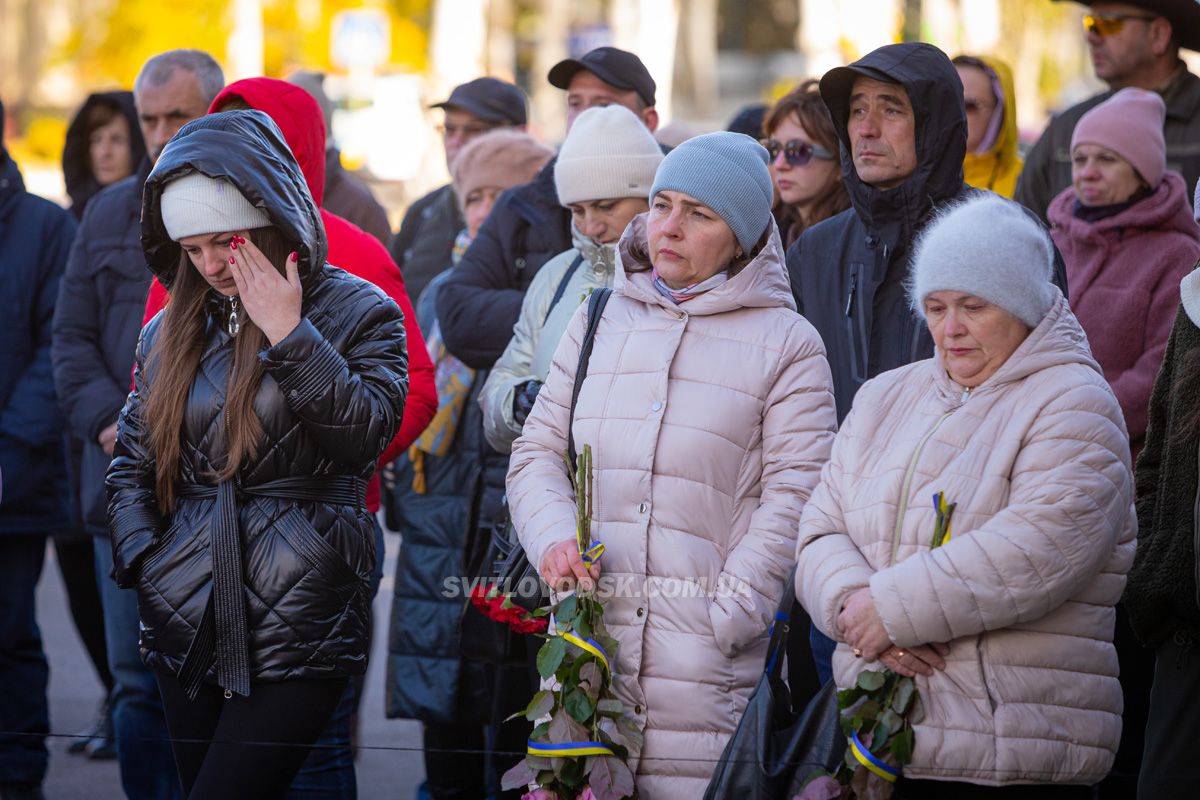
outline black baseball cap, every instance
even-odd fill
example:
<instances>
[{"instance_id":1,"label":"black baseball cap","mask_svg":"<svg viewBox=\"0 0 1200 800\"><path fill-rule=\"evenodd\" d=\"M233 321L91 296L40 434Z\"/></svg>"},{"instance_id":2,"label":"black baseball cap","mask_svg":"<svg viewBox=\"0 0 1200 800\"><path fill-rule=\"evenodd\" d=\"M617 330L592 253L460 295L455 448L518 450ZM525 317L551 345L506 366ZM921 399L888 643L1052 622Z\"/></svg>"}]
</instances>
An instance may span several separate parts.
<instances>
[{"instance_id":1,"label":"black baseball cap","mask_svg":"<svg viewBox=\"0 0 1200 800\"><path fill-rule=\"evenodd\" d=\"M619 89L635 91L648 106L654 107L656 85L642 61L634 54L617 48L605 46L591 50L579 59L566 59L555 65L548 74L548 81L554 87L567 90L572 79L578 71L589 71L606 83Z\"/></svg>"},{"instance_id":2,"label":"black baseball cap","mask_svg":"<svg viewBox=\"0 0 1200 800\"><path fill-rule=\"evenodd\" d=\"M462 110L488 122L515 125L527 125L527 108L525 95L520 88L510 83L491 77L481 77L453 88L448 100L435 104L430 108L454 109Z\"/></svg>"}]
</instances>

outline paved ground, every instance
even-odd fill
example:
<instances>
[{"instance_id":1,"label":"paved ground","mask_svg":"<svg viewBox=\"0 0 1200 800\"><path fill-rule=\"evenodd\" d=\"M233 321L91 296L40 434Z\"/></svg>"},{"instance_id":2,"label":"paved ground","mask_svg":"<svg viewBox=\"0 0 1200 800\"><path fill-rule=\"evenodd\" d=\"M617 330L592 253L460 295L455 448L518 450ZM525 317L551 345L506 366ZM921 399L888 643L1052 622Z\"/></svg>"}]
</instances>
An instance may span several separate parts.
<instances>
[{"instance_id":1,"label":"paved ground","mask_svg":"<svg viewBox=\"0 0 1200 800\"><path fill-rule=\"evenodd\" d=\"M49 773L44 788L47 800L119 800L123 797L115 761L99 762L66 753L70 737L90 724L101 696L100 685L72 625L58 566L50 547L38 592L38 612L51 669L50 688L51 731L64 737L51 738L48 745L51 753ZM389 533L383 583L375 603L375 632L371 665L363 701L357 765L359 792L361 799L410 800L423 777L419 730L415 722L387 720L383 715L383 652L386 647L387 616L391 601L395 557L400 539Z\"/></svg>"}]
</instances>

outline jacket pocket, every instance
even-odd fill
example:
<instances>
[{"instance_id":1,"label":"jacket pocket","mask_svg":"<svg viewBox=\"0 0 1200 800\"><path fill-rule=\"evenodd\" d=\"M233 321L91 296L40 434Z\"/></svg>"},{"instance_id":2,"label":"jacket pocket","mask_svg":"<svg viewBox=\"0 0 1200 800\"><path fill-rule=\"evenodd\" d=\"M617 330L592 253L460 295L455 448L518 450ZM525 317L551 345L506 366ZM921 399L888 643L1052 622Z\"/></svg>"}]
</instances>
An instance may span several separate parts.
<instances>
[{"instance_id":1,"label":"jacket pocket","mask_svg":"<svg viewBox=\"0 0 1200 800\"><path fill-rule=\"evenodd\" d=\"M283 514L275 523L275 527L296 553L315 571L334 587L340 587L359 580L359 576L350 566L343 555L328 543L316 530L312 524L298 508L293 507Z\"/></svg>"},{"instance_id":2,"label":"jacket pocket","mask_svg":"<svg viewBox=\"0 0 1200 800\"><path fill-rule=\"evenodd\" d=\"M147 547L142 557L140 575L145 576L153 566L161 560L167 551L182 525L180 521L174 521L161 536L156 537L149 547Z\"/></svg>"}]
</instances>

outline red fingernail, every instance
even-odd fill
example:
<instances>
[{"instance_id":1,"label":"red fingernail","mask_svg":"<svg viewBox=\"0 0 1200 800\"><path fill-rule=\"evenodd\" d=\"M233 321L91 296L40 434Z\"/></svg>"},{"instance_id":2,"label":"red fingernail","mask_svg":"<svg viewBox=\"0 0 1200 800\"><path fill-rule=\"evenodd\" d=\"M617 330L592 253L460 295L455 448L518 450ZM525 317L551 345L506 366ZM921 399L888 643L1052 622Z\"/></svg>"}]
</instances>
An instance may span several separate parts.
<instances>
[{"instance_id":1,"label":"red fingernail","mask_svg":"<svg viewBox=\"0 0 1200 800\"><path fill-rule=\"evenodd\" d=\"M298 253L294 252L290 254L290 259L293 263L298 262Z\"/></svg>"},{"instance_id":2,"label":"red fingernail","mask_svg":"<svg viewBox=\"0 0 1200 800\"><path fill-rule=\"evenodd\" d=\"M231 264L235 264L235 260L234 257L231 256L229 259L229 263Z\"/></svg>"},{"instance_id":3,"label":"red fingernail","mask_svg":"<svg viewBox=\"0 0 1200 800\"><path fill-rule=\"evenodd\" d=\"M230 244L230 248L233 250L236 250L238 244L236 240L232 240Z\"/></svg>"}]
</instances>

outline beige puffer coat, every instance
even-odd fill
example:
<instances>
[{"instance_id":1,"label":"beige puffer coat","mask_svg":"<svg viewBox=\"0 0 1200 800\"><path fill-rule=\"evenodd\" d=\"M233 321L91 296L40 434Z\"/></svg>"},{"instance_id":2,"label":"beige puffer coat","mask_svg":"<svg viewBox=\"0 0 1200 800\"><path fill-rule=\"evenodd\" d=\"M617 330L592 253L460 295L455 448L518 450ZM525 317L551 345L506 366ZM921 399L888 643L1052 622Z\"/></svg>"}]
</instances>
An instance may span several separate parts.
<instances>
[{"instance_id":1,"label":"beige puffer coat","mask_svg":"<svg viewBox=\"0 0 1200 800\"><path fill-rule=\"evenodd\" d=\"M836 423L829 370L818 334L795 311L778 234L774 231L758 256L728 282L678 307L651 285L644 216L635 219L622 238L614 291L597 331L589 371L578 400L574 428L576 447L591 444L594 452L594 534L607 548L601 560L606 625L619 644L615 670L617 692L645 729L645 748L633 760L642 799L699 798L763 668L769 624L793 559L800 514L828 456ZM514 448L507 485L513 518L530 559L538 565L549 546L574 537L574 498L564 466L570 398L586 316L586 304L570 323L535 406Z\"/></svg>"},{"instance_id":2,"label":"beige puffer coat","mask_svg":"<svg viewBox=\"0 0 1200 800\"><path fill-rule=\"evenodd\" d=\"M1136 529L1129 444L1119 406L1091 355L1081 328L1060 294L1056 305L995 375L969 393L950 380L937 357L883 374L860 390L801 522L796 593L820 629L840 640L835 618L848 594L867 585L891 639L900 648L945 641L951 645L946 671L916 679L926 716L915 728L915 752L907 776L981 783L1096 783L1108 773L1120 737L1122 700L1113 635L1115 612L1134 553ZM956 506L950 540L931 552L935 520L932 496L940 491ZM840 643L833 659L837 686L850 686L866 664Z\"/></svg>"}]
</instances>

